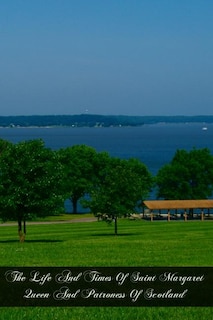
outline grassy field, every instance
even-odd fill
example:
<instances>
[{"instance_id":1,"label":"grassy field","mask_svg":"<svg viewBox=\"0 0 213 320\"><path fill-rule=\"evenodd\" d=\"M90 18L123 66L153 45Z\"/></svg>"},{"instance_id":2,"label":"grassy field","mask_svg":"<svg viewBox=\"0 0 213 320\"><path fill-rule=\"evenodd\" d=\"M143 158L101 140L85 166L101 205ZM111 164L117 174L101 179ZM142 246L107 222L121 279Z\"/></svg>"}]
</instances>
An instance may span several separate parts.
<instances>
[{"instance_id":1,"label":"grassy field","mask_svg":"<svg viewBox=\"0 0 213 320\"><path fill-rule=\"evenodd\" d=\"M42 225L28 225L28 233L25 243L18 243L17 226L0 226L0 266L134 266L212 266L213 242L212 221L192 221L184 222L173 221L169 223L164 221L159 222L120 220L118 226L119 236L113 236L113 227L103 222L89 222ZM112 308L108 307L70 308L43 308L37 307L35 308L0 308L1 320L47 319L74 320L90 320L94 319L103 320L152 320L168 319L183 320L193 320L212 319L212 308L190 307L173 308L165 307L158 308L134 307Z\"/></svg>"}]
</instances>

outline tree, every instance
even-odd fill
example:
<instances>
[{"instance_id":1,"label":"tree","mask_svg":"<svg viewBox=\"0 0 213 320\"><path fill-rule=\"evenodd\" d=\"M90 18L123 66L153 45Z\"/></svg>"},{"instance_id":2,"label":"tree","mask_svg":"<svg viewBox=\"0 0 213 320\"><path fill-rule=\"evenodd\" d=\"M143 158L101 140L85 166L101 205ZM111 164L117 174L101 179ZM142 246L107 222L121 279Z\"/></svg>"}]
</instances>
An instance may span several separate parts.
<instances>
[{"instance_id":1,"label":"tree","mask_svg":"<svg viewBox=\"0 0 213 320\"><path fill-rule=\"evenodd\" d=\"M49 215L51 215L62 208L63 203L59 195L60 169L57 160L57 156L55 152L49 149L45 148L43 140L33 140L31 141L20 142L16 144L8 144L6 148L2 151L0 158L0 215L3 221L16 219L18 222L18 229L20 240L24 240L26 233L26 221L33 216L43 217Z\"/></svg>"},{"instance_id":2,"label":"tree","mask_svg":"<svg viewBox=\"0 0 213 320\"><path fill-rule=\"evenodd\" d=\"M158 188L157 195L158 198L171 199L169 200L180 199L206 199L212 195L213 187L213 158L208 147L203 149L192 149L191 151L181 150L177 150L171 162L172 163L167 164L160 169L156 177L156 183Z\"/></svg>"},{"instance_id":3,"label":"tree","mask_svg":"<svg viewBox=\"0 0 213 320\"><path fill-rule=\"evenodd\" d=\"M73 207L73 213L77 213L77 207L78 201L84 197L88 193L92 186L96 178L96 174L98 171L98 154L94 148L84 145L76 145L74 146L60 149L58 152L60 164L62 165L63 171L63 193L65 198L69 198L71 200Z\"/></svg>"},{"instance_id":4,"label":"tree","mask_svg":"<svg viewBox=\"0 0 213 320\"><path fill-rule=\"evenodd\" d=\"M104 165L99 172L98 183L94 185L90 192L90 200L85 201L85 205L89 207L94 214L99 217L108 222L114 221L115 235L117 235L117 221L118 217L127 216L136 211L136 208L142 207L142 201L149 193L153 183L152 177L145 165L136 159L131 159L127 160L116 158L108 158L108 161L105 161Z\"/></svg>"},{"instance_id":5,"label":"tree","mask_svg":"<svg viewBox=\"0 0 213 320\"><path fill-rule=\"evenodd\" d=\"M11 145L12 145L12 143L6 140L2 139L0 139L0 157L2 154L7 148L8 147Z\"/></svg>"}]
</instances>

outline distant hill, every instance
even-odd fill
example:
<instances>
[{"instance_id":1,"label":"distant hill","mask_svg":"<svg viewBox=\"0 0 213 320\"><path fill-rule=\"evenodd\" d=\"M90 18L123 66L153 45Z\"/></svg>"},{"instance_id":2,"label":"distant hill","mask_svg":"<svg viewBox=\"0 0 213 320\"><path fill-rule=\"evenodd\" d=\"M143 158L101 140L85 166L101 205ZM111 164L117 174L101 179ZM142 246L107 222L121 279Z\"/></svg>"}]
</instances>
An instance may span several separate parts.
<instances>
[{"instance_id":1,"label":"distant hill","mask_svg":"<svg viewBox=\"0 0 213 320\"><path fill-rule=\"evenodd\" d=\"M0 127L37 127L58 126L81 127L96 127L137 126L141 126L145 124L166 123L183 123L192 122L213 123L213 116L207 116L203 115L197 116L136 116L114 115L106 115L84 114L78 115L43 115L21 116L0 116Z\"/></svg>"}]
</instances>

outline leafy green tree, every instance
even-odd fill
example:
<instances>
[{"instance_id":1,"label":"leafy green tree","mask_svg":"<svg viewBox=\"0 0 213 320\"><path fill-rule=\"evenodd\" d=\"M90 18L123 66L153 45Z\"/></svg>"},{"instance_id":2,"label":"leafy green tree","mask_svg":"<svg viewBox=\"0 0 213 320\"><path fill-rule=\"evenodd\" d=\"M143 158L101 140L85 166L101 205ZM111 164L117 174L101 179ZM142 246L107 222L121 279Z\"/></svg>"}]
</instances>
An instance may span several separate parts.
<instances>
[{"instance_id":1,"label":"leafy green tree","mask_svg":"<svg viewBox=\"0 0 213 320\"><path fill-rule=\"evenodd\" d=\"M104 165L99 173L98 179L98 183L94 185L90 192L90 200L85 201L85 203L97 217L101 217L104 221L110 222L114 221L115 235L117 235L117 219L123 216L127 216L136 211L136 209L142 207L142 200L146 198L148 195L152 186L153 180L151 175L144 164L136 159L131 159L127 160L116 158L108 158L108 161L105 161Z\"/></svg>"},{"instance_id":2,"label":"leafy green tree","mask_svg":"<svg viewBox=\"0 0 213 320\"><path fill-rule=\"evenodd\" d=\"M167 164L160 169L156 177L156 183L158 188L157 195L158 198L171 199L206 199L212 195L213 187L213 158L208 147L203 149L192 149L191 151L181 150L177 150L171 162L172 163Z\"/></svg>"},{"instance_id":3,"label":"leafy green tree","mask_svg":"<svg viewBox=\"0 0 213 320\"><path fill-rule=\"evenodd\" d=\"M1 155L8 146L12 144L12 143L6 140L2 139L0 139L0 157Z\"/></svg>"},{"instance_id":4,"label":"leafy green tree","mask_svg":"<svg viewBox=\"0 0 213 320\"><path fill-rule=\"evenodd\" d=\"M100 157L94 148L84 145L73 145L75 146L60 149L58 152L60 164L62 165L63 171L63 185L62 189L65 198L69 198L71 200L73 207L73 213L77 213L77 207L78 201L82 199L89 191L94 183L97 174L99 170Z\"/></svg>"},{"instance_id":5,"label":"leafy green tree","mask_svg":"<svg viewBox=\"0 0 213 320\"><path fill-rule=\"evenodd\" d=\"M57 156L55 152L45 147L43 140L34 140L17 143L18 144L8 144L1 154L0 159L0 215L3 221L10 220L18 220L18 229L20 240L24 241L26 233L26 221L33 216L43 217L49 215L51 215L62 208L63 203L59 194L60 172L60 168L57 161Z\"/></svg>"}]
</instances>

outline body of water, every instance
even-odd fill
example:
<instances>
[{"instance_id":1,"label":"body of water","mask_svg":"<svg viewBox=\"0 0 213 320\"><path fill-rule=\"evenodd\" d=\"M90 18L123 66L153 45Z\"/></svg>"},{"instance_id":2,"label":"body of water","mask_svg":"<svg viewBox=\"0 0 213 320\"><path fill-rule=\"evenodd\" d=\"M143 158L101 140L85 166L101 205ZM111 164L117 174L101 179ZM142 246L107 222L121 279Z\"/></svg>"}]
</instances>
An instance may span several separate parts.
<instances>
[{"instance_id":1,"label":"body of water","mask_svg":"<svg viewBox=\"0 0 213 320\"><path fill-rule=\"evenodd\" d=\"M98 151L107 151L112 156L128 159L132 157L140 159L148 168L152 174L156 174L163 165L170 162L174 155L177 149L191 150L193 148L209 148L213 154L213 124L208 124L207 130L204 130L205 125L198 123L195 124L190 123L186 124L162 124L146 125L139 127L123 127L101 128L73 128L69 127L35 128L0 128L0 138L11 141L15 143L21 141L40 138L44 140L47 147L55 149L71 146L78 144L84 144L93 147Z\"/></svg>"},{"instance_id":2,"label":"body of water","mask_svg":"<svg viewBox=\"0 0 213 320\"><path fill-rule=\"evenodd\" d=\"M21 141L40 138L44 140L46 146L56 150L62 148L79 144L84 144L93 147L98 151L106 151L112 156L127 159L132 157L140 159L147 167L151 173L155 175L162 166L171 161L177 149L184 149L189 151L193 148L209 148L213 155L213 124L208 124L208 129L204 131L205 125L200 123L196 124L165 124L145 125L141 127L123 127L101 128L74 128L68 127L34 128L0 128L0 138L10 141L14 143ZM72 213L72 206L69 200L65 201L65 210ZM87 212L78 204L78 212ZM150 193L150 198L155 199L155 192Z\"/></svg>"}]
</instances>

